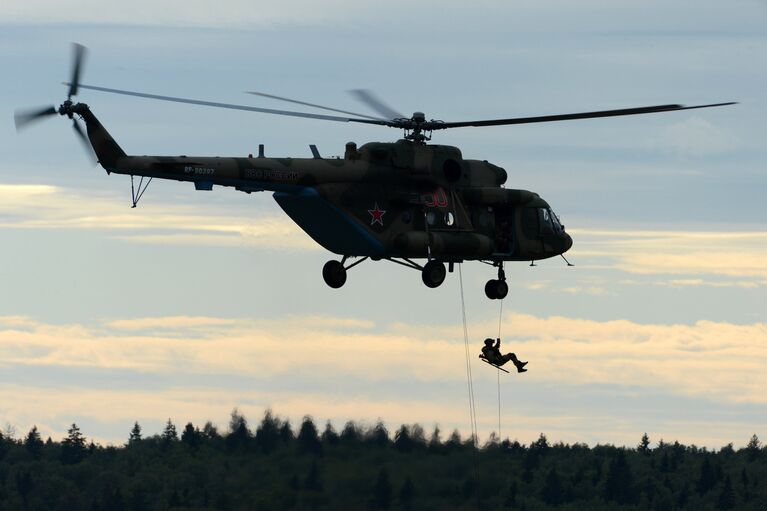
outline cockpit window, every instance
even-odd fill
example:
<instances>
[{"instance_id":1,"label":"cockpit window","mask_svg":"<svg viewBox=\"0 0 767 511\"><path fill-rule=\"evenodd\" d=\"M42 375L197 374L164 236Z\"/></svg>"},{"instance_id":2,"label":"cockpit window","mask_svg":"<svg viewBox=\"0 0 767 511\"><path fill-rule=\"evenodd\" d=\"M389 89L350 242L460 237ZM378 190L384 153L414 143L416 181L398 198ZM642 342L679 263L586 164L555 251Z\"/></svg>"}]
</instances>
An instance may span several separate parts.
<instances>
[{"instance_id":1,"label":"cockpit window","mask_svg":"<svg viewBox=\"0 0 767 511\"><path fill-rule=\"evenodd\" d=\"M540 234L551 234L555 231L552 223L552 218L550 214L548 209L542 208L538 209L539 222Z\"/></svg>"},{"instance_id":2,"label":"cockpit window","mask_svg":"<svg viewBox=\"0 0 767 511\"><path fill-rule=\"evenodd\" d=\"M563 227L558 217L553 211L549 210L549 213L553 224L554 230L554 231L558 233L563 231Z\"/></svg>"}]
</instances>

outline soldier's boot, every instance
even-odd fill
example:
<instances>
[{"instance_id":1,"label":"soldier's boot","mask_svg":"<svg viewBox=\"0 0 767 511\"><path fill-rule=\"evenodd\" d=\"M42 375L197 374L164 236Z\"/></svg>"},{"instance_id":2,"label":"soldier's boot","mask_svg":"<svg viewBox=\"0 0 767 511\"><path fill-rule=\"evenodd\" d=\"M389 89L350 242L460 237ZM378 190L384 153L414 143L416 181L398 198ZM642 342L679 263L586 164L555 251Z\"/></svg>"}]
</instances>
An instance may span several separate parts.
<instances>
[{"instance_id":1,"label":"soldier's boot","mask_svg":"<svg viewBox=\"0 0 767 511\"><path fill-rule=\"evenodd\" d=\"M515 359L514 363L517 369L518 373L522 373L527 371L528 370L523 367L529 362L523 362Z\"/></svg>"}]
</instances>

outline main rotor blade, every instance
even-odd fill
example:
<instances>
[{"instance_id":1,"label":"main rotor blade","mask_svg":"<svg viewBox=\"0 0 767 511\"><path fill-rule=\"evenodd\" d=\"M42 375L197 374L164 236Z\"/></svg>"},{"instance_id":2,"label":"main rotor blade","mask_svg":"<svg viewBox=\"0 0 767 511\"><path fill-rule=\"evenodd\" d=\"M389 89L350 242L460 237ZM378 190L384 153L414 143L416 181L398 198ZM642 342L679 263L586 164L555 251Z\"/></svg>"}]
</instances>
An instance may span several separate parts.
<instances>
[{"instance_id":1,"label":"main rotor blade","mask_svg":"<svg viewBox=\"0 0 767 511\"><path fill-rule=\"evenodd\" d=\"M356 89L348 91L359 100L389 120L405 118L405 116L387 105L371 91L366 89Z\"/></svg>"},{"instance_id":2,"label":"main rotor blade","mask_svg":"<svg viewBox=\"0 0 767 511\"><path fill-rule=\"evenodd\" d=\"M432 129L442 129L460 127L475 127L518 124L537 123L581 119L633 115L704 108L732 105L738 103L734 102L721 103L691 106L686 106L677 104L661 105L645 107L587 112L567 114L504 119L435 123L429 127Z\"/></svg>"},{"instance_id":3,"label":"main rotor blade","mask_svg":"<svg viewBox=\"0 0 767 511\"><path fill-rule=\"evenodd\" d=\"M159 95L93 86L80 84L79 88L117 94L173 102L205 106L237 110L241 110L279 115L342 122L354 122L370 124L388 125L387 121L372 119L362 119L291 111L262 108L241 105L197 100Z\"/></svg>"},{"instance_id":4,"label":"main rotor blade","mask_svg":"<svg viewBox=\"0 0 767 511\"><path fill-rule=\"evenodd\" d=\"M68 94L68 99L77 95L84 58L87 51L86 47L77 43L73 43L73 54L72 77Z\"/></svg>"},{"instance_id":5,"label":"main rotor blade","mask_svg":"<svg viewBox=\"0 0 767 511\"><path fill-rule=\"evenodd\" d=\"M364 118L376 120L384 120L378 118L363 114L323 106L316 104L306 102L287 98L255 91L244 91L248 94L254 95L287 102L311 107L333 112L342 113Z\"/></svg>"},{"instance_id":6,"label":"main rotor blade","mask_svg":"<svg viewBox=\"0 0 767 511\"><path fill-rule=\"evenodd\" d=\"M84 147L89 159L94 166L97 162L97 158L95 152L91 143L89 139L76 119L73 119L73 128L78 137L82 143Z\"/></svg>"},{"instance_id":7,"label":"main rotor blade","mask_svg":"<svg viewBox=\"0 0 767 511\"><path fill-rule=\"evenodd\" d=\"M14 113L14 120L17 131L21 129L29 124L46 117L57 114L57 109L53 106L50 107L38 108L27 110L16 110Z\"/></svg>"}]
</instances>

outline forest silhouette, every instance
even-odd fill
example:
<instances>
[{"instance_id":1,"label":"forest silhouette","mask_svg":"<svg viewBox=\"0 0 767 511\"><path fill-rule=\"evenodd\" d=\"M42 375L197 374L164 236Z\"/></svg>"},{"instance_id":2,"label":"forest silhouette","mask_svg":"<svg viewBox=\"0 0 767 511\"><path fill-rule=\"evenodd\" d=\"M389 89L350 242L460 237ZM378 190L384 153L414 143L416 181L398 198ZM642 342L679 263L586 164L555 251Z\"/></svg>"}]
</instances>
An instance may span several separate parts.
<instances>
[{"instance_id":1,"label":"forest silhouette","mask_svg":"<svg viewBox=\"0 0 767 511\"><path fill-rule=\"evenodd\" d=\"M36 426L19 439L8 431L0 435L0 511L9 510L315 510L446 510L491 509L540 510L550 509L767 510L767 452L755 434L744 448L736 449L730 444L716 451L659 440L654 446L645 433L636 447L551 443L544 434L529 445L507 440L501 441L493 434L480 446L473 438L463 439L456 430L444 438L438 427L428 433L419 425L402 425L392 433L380 422L367 428L350 421L337 431L330 422L319 428L307 415L297 429L268 410L255 428L235 409L224 432L209 422L200 427L187 423L180 432L169 418L161 434L145 437L136 422L123 446L102 446L88 440L75 423L61 441L43 440Z\"/></svg>"}]
</instances>

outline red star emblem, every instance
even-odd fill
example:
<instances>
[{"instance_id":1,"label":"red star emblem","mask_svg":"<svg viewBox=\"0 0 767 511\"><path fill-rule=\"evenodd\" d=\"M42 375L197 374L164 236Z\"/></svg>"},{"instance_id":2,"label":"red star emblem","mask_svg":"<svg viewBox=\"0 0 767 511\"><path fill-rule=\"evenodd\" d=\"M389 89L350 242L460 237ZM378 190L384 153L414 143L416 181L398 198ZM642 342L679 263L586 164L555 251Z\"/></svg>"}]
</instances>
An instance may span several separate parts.
<instances>
[{"instance_id":1,"label":"red star emblem","mask_svg":"<svg viewBox=\"0 0 767 511\"><path fill-rule=\"evenodd\" d=\"M371 226L377 223L383 226L383 219L382 221L383 216L386 212L385 210L381 210L376 202L373 209L367 211L371 216Z\"/></svg>"}]
</instances>

